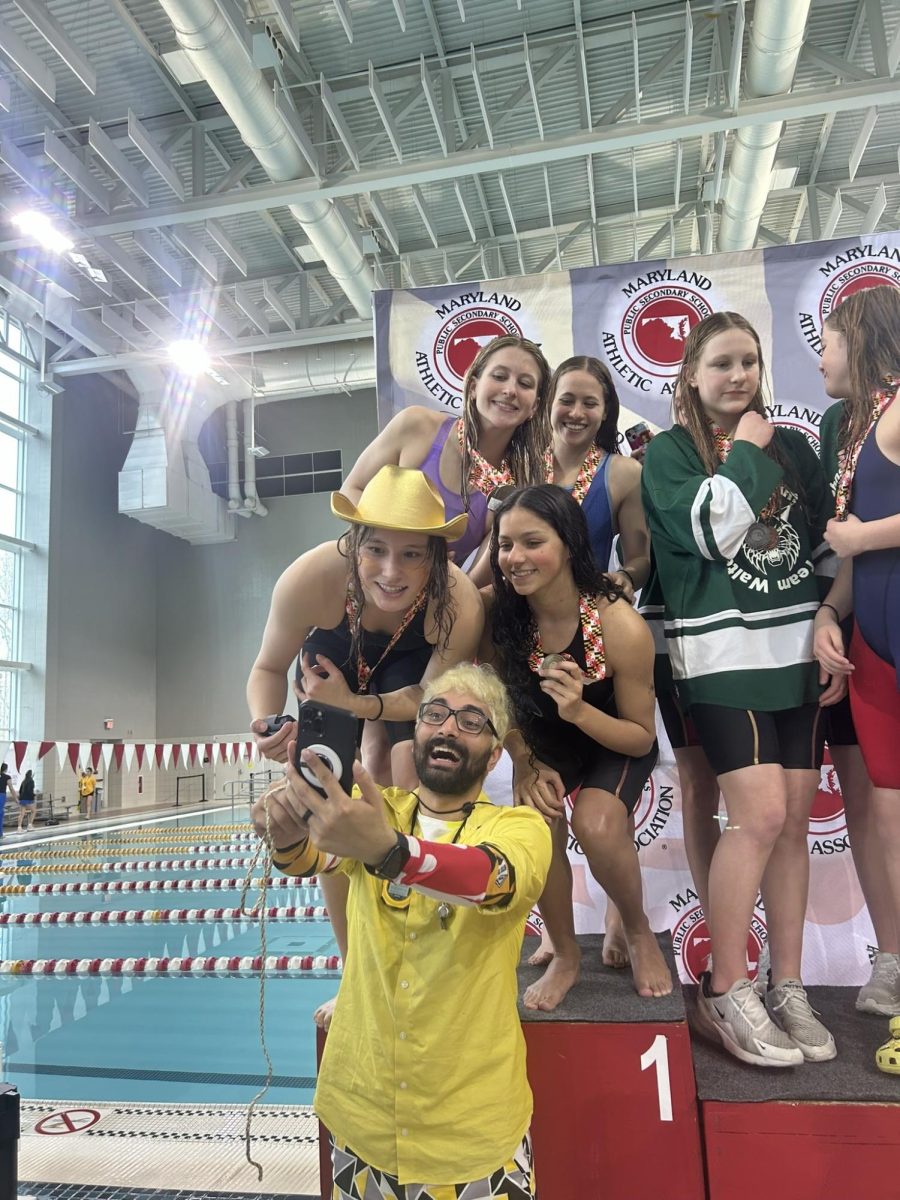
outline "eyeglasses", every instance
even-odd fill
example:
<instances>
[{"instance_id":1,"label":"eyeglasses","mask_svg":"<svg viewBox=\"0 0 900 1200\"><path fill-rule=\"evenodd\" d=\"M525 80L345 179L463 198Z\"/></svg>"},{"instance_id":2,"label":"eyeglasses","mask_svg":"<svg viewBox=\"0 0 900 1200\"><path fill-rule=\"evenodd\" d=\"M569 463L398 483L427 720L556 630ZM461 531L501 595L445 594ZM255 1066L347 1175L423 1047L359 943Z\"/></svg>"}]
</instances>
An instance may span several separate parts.
<instances>
[{"instance_id":1,"label":"eyeglasses","mask_svg":"<svg viewBox=\"0 0 900 1200\"><path fill-rule=\"evenodd\" d=\"M418 713L419 720L425 724L435 726L442 726L451 715L455 717L458 730L463 733L478 734L487 726L495 738L499 737L497 731L489 718L478 709L471 707L454 709L440 700L421 704Z\"/></svg>"}]
</instances>

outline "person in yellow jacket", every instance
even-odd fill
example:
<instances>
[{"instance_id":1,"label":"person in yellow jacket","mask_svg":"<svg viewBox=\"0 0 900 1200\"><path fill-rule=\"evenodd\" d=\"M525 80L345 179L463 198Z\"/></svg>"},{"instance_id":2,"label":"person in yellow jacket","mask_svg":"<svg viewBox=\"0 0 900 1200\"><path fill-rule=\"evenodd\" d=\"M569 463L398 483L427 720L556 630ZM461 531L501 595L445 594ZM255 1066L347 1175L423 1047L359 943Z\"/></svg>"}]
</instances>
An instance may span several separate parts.
<instances>
[{"instance_id":1,"label":"person in yellow jacket","mask_svg":"<svg viewBox=\"0 0 900 1200\"><path fill-rule=\"evenodd\" d=\"M91 766L87 766L81 773L78 784L82 813L85 817L92 815L96 788L96 779Z\"/></svg>"}]
</instances>

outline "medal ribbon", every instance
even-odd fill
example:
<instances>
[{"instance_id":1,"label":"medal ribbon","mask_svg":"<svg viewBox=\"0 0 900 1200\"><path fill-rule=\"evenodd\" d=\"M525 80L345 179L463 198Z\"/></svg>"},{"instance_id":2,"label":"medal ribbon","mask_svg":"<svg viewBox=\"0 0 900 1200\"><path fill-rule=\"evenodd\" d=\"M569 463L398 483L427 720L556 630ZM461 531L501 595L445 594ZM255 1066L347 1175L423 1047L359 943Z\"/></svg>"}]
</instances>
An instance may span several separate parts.
<instances>
[{"instance_id":1,"label":"medal ribbon","mask_svg":"<svg viewBox=\"0 0 900 1200\"><path fill-rule=\"evenodd\" d=\"M582 463L577 477L573 486L571 494L578 503L582 504L589 490L597 471L604 460L605 453L594 443L590 448ZM553 450L548 448L545 455L545 475L547 483L554 483Z\"/></svg>"},{"instance_id":2,"label":"medal ribbon","mask_svg":"<svg viewBox=\"0 0 900 1200\"><path fill-rule=\"evenodd\" d=\"M366 693L372 677L382 662L399 640L414 618L424 605L426 600L426 590L423 588L409 608L404 613L400 624L374 666L370 668L364 657L360 648L358 654L357 676L358 680L358 694ZM351 628L360 620L360 608L354 597L347 593L345 611Z\"/></svg>"},{"instance_id":3,"label":"medal ribbon","mask_svg":"<svg viewBox=\"0 0 900 1200\"><path fill-rule=\"evenodd\" d=\"M716 451L721 462L725 462L734 444L733 437L711 422ZM758 521L764 523L770 519L778 509L781 499L781 485L780 483L759 515Z\"/></svg>"},{"instance_id":4,"label":"medal ribbon","mask_svg":"<svg viewBox=\"0 0 900 1200\"><path fill-rule=\"evenodd\" d=\"M838 476L835 492L835 515L838 520L845 520L848 512L857 462L863 445L877 422L893 401L900 386L900 379L888 375L884 380L884 387L873 394L873 408L871 417L866 431L852 446L848 447L839 454L838 467Z\"/></svg>"},{"instance_id":5,"label":"medal ribbon","mask_svg":"<svg viewBox=\"0 0 900 1200\"><path fill-rule=\"evenodd\" d=\"M595 596L579 595L580 622L585 652L586 674L592 682L599 681L606 677L605 653L601 621ZM541 644L539 631L535 625L532 648L528 658L529 666L532 672L538 673L544 654Z\"/></svg>"},{"instance_id":6,"label":"medal ribbon","mask_svg":"<svg viewBox=\"0 0 900 1200\"><path fill-rule=\"evenodd\" d=\"M456 423L456 431L461 457L464 464L468 461L468 489L487 495L499 486L516 483L505 458L498 468L488 462L474 446L465 449L464 421L460 417Z\"/></svg>"}]
</instances>

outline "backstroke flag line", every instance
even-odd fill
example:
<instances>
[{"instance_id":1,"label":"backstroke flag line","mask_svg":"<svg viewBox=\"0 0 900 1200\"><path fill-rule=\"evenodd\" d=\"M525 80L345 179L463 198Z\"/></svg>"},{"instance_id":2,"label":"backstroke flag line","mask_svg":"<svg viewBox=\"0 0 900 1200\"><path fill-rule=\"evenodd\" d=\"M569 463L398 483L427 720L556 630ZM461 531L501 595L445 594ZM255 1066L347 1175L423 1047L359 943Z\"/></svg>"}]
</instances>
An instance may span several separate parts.
<instances>
[{"instance_id":1,"label":"backstroke flag line","mask_svg":"<svg viewBox=\"0 0 900 1200\"><path fill-rule=\"evenodd\" d=\"M848 294L873 285L900 285L900 232L683 259L626 263L404 291L381 291L374 294L379 420L381 426L403 408L416 403L450 414L460 413L463 376L481 346L497 335L514 332L540 344L552 367L573 354L594 354L610 366L622 404L621 430L640 418L661 429L670 426L673 388L688 332L705 316L726 308L747 316L760 335L771 391L770 418L802 431L817 451L820 417L829 404L818 373L821 322ZM874 936L852 864L842 798L828 753L808 831L812 867L803 974L808 983L860 984L868 979ZM705 917L691 885L683 843L680 797L673 757L659 723L661 757L634 816L649 918L654 929L670 928L682 979L696 981L710 950ZM592 878L577 842L570 837L577 927L581 933L602 929L606 899ZM747 968L753 973L766 933L765 912L758 906L748 935ZM507 759L488 779L490 793L507 802L511 791Z\"/></svg>"}]
</instances>

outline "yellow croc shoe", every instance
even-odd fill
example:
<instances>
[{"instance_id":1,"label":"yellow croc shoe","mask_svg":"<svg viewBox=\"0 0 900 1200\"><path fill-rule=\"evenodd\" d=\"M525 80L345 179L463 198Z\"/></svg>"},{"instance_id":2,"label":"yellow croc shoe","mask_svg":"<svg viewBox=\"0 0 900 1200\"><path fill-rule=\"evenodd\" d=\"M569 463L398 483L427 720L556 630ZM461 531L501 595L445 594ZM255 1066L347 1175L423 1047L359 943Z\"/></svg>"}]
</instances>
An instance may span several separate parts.
<instances>
[{"instance_id":1,"label":"yellow croc shoe","mask_svg":"<svg viewBox=\"0 0 900 1200\"><path fill-rule=\"evenodd\" d=\"M890 1037L875 1053L876 1064L881 1071L900 1075L900 1016L896 1016L891 1019L889 1027L890 1031Z\"/></svg>"}]
</instances>

